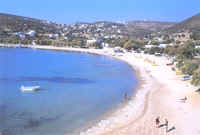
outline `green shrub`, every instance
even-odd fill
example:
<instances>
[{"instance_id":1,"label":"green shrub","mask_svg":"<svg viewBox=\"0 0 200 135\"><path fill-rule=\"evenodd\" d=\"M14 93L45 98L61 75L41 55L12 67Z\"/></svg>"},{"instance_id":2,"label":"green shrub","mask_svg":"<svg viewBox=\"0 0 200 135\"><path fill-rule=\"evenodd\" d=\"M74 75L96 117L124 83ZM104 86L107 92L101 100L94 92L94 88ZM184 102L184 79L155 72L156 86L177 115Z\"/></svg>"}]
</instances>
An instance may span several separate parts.
<instances>
[{"instance_id":1,"label":"green shrub","mask_svg":"<svg viewBox=\"0 0 200 135\"><path fill-rule=\"evenodd\" d=\"M199 86L200 84L200 68L196 70L193 74L192 78L192 82L191 83L196 86Z\"/></svg>"},{"instance_id":2,"label":"green shrub","mask_svg":"<svg viewBox=\"0 0 200 135\"><path fill-rule=\"evenodd\" d=\"M181 71L185 74L192 75L194 71L198 68L198 64L195 63L191 61L188 61L184 62L184 65L181 69Z\"/></svg>"}]
</instances>

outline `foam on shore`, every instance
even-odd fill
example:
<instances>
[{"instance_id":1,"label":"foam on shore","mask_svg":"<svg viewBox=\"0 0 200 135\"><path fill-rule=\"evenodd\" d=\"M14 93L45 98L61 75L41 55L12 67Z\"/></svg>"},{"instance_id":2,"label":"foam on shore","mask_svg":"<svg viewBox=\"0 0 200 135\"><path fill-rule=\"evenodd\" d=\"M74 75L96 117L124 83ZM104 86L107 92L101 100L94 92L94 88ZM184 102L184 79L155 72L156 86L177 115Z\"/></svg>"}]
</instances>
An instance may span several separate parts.
<instances>
[{"instance_id":1,"label":"foam on shore","mask_svg":"<svg viewBox=\"0 0 200 135\"><path fill-rule=\"evenodd\" d=\"M97 135L106 133L111 131L117 128L121 128L133 122L133 118L137 119L142 113L144 111L146 96L149 91L150 90L152 85L151 81L151 77L147 74L146 75L146 71L142 70L144 71L140 71L140 75L146 82L142 84L141 84L140 88L136 90L136 93L134 97L123 107L119 109L106 119L100 121L99 123L85 131L80 133L80 135Z\"/></svg>"}]
</instances>

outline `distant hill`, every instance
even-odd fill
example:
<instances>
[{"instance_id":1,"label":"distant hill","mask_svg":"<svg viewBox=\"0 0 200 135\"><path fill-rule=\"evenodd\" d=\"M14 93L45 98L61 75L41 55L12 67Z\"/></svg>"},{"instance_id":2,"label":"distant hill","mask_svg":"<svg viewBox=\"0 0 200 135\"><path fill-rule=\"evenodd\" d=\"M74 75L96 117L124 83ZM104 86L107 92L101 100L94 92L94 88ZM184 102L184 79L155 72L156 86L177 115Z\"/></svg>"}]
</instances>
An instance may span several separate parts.
<instances>
[{"instance_id":1,"label":"distant hill","mask_svg":"<svg viewBox=\"0 0 200 135\"><path fill-rule=\"evenodd\" d=\"M137 35L139 37L145 37L143 36L151 33L156 33L161 31L174 25L176 24L173 22L167 22L151 21L128 21L130 22L126 22L128 32L131 33L133 34L131 35Z\"/></svg>"},{"instance_id":2,"label":"distant hill","mask_svg":"<svg viewBox=\"0 0 200 135\"><path fill-rule=\"evenodd\" d=\"M58 29L57 25L53 23L50 23L46 21L38 20L40 19L35 19L27 17L18 16L9 14L0 13L0 33L7 32L24 32L30 30L34 30L39 33L52 32L56 32Z\"/></svg>"},{"instance_id":3,"label":"distant hill","mask_svg":"<svg viewBox=\"0 0 200 135\"><path fill-rule=\"evenodd\" d=\"M127 25L131 28L141 29L145 29L151 31L158 32L170 27L171 27L177 23L173 22L167 22L151 21L131 21L127 22Z\"/></svg>"},{"instance_id":4,"label":"distant hill","mask_svg":"<svg viewBox=\"0 0 200 135\"><path fill-rule=\"evenodd\" d=\"M159 32L176 24L175 22L167 22L151 21L136 21L120 22L122 23L118 22L105 22L104 20L105 27L110 27L114 25L119 27L122 32L123 30L124 34L126 34L130 36L139 37L144 37L144 35L147 35L151 33ZM97 22L94 24L98 24L103 22Z\"/></svg>"},{"instance_id":5,"label":"distant hill","mask_svg":"<svg viewBox=\"0 0 200 135\"><path fill-rule=\"evenodd\" d=\"M138 37L142 38L146 35L162 31L164 29L171 27L177 24L173 22L169 22L147 21L138 21L120 22L116 22L102 21L91 23L83 22L79 22L75 24L67 25L62 25L47 21L32 18L19 16L15 15L0 13L0 35L3 34L7 33L20 32L26 32L30 30L34 30L38 33L58 33L62 32L79 34L84 33L86 33L93 36L98 34L99 32L99 35L121 35L124 37L134 37L138 38Z\"/></svg>"},{"instance_id":6,"label":"distant hill","mask_svg":"<svg viewBox=\"0 0 200 135\"><path fill-rule=\"evenodd\" d=\"M165 30L169 33L175 33L187 31L190 32L199 32L200 34L200 13L196 15L191 17L191 18L185 20L179 23L178 23L171 27Z\"/></svg>"}]
</instances>

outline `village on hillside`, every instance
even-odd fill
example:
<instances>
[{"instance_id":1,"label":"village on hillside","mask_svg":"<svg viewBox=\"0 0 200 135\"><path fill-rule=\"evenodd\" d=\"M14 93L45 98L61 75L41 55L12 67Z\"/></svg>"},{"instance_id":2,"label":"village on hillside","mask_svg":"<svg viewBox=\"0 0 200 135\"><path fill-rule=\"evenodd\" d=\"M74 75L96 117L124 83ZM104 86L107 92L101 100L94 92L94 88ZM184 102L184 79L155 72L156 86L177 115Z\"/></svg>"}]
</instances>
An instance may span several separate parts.
<instances>
[{"instance_id":1,"label":"village on hillside","mask_svg":"<svg viewBox=\"0 0 200 135\"><path fill-rule=\"evenodd\" d=\"M200 72L199 68L200 62L200 34L199 30L200 26L200 14L192 17L179 23L160 22L152 21L144 21L122 22L104 22L106 21L91 23L81 23L81 22L69 25L63 24L59 24L55 22L44 21L21 17L3 14L2 17L0 13L0 22L5 22L0 25L0 42L1 46L16 44L18 48L23 45L28 45L32 46L37 45L46 45L58 47L88 48L102 49L103 48L113 48L114 52L119 53L127 52L140 53L144 53L159 56L165 56L173 58L171 65L175 63L177 69L186 75L186 79L191 78L193 79L192 83L196 85L200 85L200 80L199 76ZM13 24L13 20L18 20L20 21L14 21L15 25L8 25ZM14 19L8 19L9 17Z\"/></svg>"}]
</instances>

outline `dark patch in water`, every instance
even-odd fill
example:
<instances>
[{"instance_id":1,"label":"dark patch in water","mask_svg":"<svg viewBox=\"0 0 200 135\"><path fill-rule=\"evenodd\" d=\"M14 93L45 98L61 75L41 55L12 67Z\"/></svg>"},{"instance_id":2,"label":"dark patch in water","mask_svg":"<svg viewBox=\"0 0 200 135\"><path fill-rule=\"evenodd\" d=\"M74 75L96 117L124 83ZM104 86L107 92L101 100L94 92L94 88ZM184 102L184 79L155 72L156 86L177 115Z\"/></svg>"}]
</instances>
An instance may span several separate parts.
<instances>
[{"instance_id":1,"label":"dark patch in water","mask_svg":"<svg viewBox=\"0 0 200 135\"><path fill-rule=\"evenodd\" d=\"M4 104L0 104L0 111L6 110L7 109L8 105Z\"/></svg>"},{"instance_id":2,"label":"dark patch in water","mask_svg":"<svg viewBox=\"0 0 200 135\"><path fill-rule=\"evenodd\" d=\"M54 76L56 77L26 77L10 78L0 78L0 82L4 83L5 82L20 82L35 81L45 81L57 83L71 83L80 84L84 84L95 83L95 81L92 81L88 79L80 78L72 78L58 77Z\"/></svg>"},{"instance_id":3,"label":"dark patch in water","mask_svg":"<svg viewBox=\"0 0 200 135\"><path fill-rule=\"evenodd\" d=\"M29 121L28 119L26 126L25 124L24 128L33 128L38 127L42 124L41 123L39 120L35 120L31 119Z\"/></svg>"},{"instance_id":4,"label":"dark patch in water","mask_svg":"<svg viewBox=\"0 0 200 135\"><path fill-rule=\"evenodd\" d=\"M35 128L37 128L43 125L44 124L48 123L53 122L63 117L65 113L54 116L51 116L51 117L47 115L39 117L40 118L34 118L34 115L32 113L28 112L24 112L18 113L19 112L15 112L13 113L8 117L11 117L12 121L16 122L16 120L20 121L19 123L8 127L4 129L0 129L2 130L0 132L4 134L2 135L11 135L22 134L26 129L31 130L35 130Z\"/></svg>"},{"instance_id":5,"label":"dark patch in water","mask_svg":"<svg viewBox=\"0 0 200 135\"><path fill-rule=\"evenodd\" d=\"M10 119L17 120L26 120L30 118L31 114L32 113L22 112L15 112L13 113L8 116Z\"/></svg>"},{"instance_id":6,"label":"dark patch in water","mask_svg":"<svg viewBox=\"0 0 200 135\"><path fill-rule=\"evenodd\" d=\"M1 133L4 135L16 135L17 132L18 134L21 133L22 134L23 133L23 129L19 128L10 128L8 129L4 129Z\"/></svg>"},{"instance_id":7,"label":"dark patch in water","mask_svg":"<svg viewBox=\"0 0 200 135\"><path fill-rule=\"evenodd\" d=\"M48 123L59 119L65 114L62 114L52 117L45 116L41 117L38 119L36 119L30 118L26 120L26 124L25 124L24 128L36 128L40 126L45 123Z\"/></svg>"}]
</instances>

